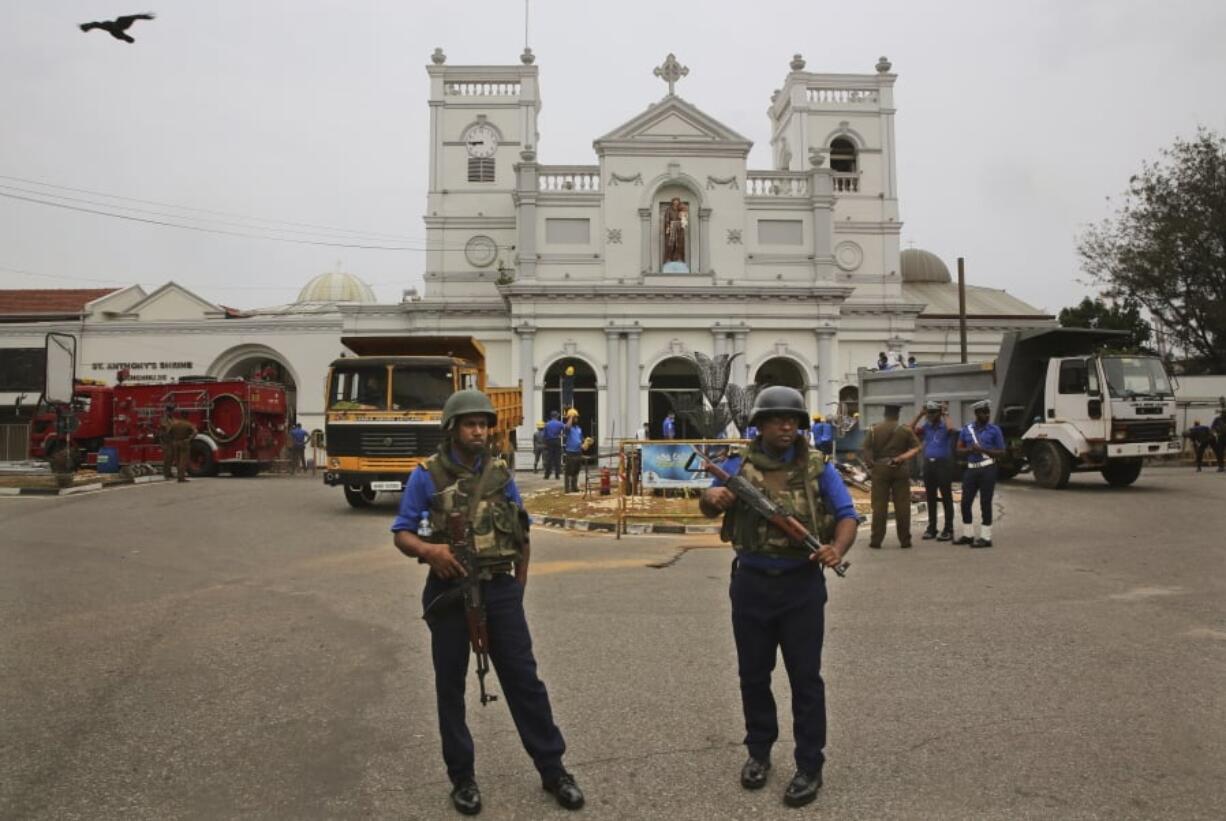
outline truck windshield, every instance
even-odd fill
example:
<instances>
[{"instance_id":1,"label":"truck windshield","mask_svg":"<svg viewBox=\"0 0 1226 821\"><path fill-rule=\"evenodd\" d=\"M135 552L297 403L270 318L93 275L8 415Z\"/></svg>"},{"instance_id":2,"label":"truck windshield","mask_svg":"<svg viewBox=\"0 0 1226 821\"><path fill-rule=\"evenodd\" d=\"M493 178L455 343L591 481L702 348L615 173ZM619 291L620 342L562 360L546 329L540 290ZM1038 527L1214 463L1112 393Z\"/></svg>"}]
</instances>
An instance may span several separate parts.
<instances>
[{"instance_id":1,"label":"truck windshield","mask_svg":"<svg viewBox=\"0 0 1226 821\"><path fill-rule=\"evenodd\" d=\"M329 409L337 410L372 409L383 410L387 409L387 369L383 366L371 366L334 369L329 392Z\"/></svg>"},{"instance_id":2,"label":"truck windshield","mask_svg":"<svg viewBox=\"0 0 1226 821\"><path fill-rule=\"evenodd\" d=\"M444 366L423 367L396 366L393 370L392 399L392 410L411 411L441 411L446 400L454 392L454 380L452 368Z\"/></svg>"},{"instance_id":3,"label":"truck windshield","mask_svg":"<svg viewBox=\"0 0 1226 821\"><path fill-rule=\"evenodd\" d=\"M1109 357L1102 360L1109 393L1112 398L1130 398L1139 396L1158 397L1172 397L1173 392L1164 367L1160 360L1150 357Z\"/></svg>"}]
</instances>

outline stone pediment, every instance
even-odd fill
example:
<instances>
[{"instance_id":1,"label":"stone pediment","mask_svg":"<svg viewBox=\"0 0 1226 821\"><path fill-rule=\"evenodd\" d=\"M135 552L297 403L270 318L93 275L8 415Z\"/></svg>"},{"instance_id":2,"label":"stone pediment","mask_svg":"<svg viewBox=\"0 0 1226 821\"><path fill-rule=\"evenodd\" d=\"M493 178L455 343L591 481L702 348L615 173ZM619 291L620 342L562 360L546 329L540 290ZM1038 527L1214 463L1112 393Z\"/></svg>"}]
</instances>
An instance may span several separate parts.
<instances>
[{"instance_id":1,"label":"stone pediment","mask_svg":"<svg viewBox=\"0 0 1226 821\"><path fill-rule=\"evenodd\" d=\"M598 155L612 154L659 154L714 153L746 157L753 142L681 98L671 94L619 127L594 141L594 146Z\"/></svg>"},{"instance_id":2,"label":"stone pediment","mask_svg":"<svg viewBox=\"0 0 1226 821\"><path fill-rule=\"evenodd\" d=\"M222 308L202 298L174 282L168 282L126 310L124 316L130 318L136 318L142 321L171 321L194 320L223 317L225 313Z\"/></svg>"}]
</instances>

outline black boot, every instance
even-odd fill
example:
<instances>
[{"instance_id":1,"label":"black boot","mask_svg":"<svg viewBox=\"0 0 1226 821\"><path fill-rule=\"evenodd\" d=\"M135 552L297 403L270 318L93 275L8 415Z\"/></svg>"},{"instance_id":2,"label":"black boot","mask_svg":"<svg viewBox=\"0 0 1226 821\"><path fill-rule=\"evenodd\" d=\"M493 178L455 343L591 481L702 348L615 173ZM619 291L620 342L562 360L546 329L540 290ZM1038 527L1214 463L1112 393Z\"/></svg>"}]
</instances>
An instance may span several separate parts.
<instances>
[{"instance_id":1,"label":"black boot","mask_svg":"<svg viewBox=\"0 0 1226 821\"><path fill-rule=\"evenodd\" d=\"M762 788L767 782L768 775L771 765L769 761L760 760L750 756L742 767L740 781L742 787L748 790L754 790Z\"/></svg>"},{"instance_id":2,"label":"black boot","mask_svg":"<svg viewBox=\"0 0 1226 821\"><path fill-rule=\"evenodd\" d=\"M559 805L569 810L577 810L584 806L585 800L583 793L578 787L572 775L564 771L560 776L542 781L542 787L554 796Z\"/></svg>"},{"instance_id":3,"label":"black boot","mask_svg":"<svg viewBox=\"0 0 1226 821\"><path fill-rule=\"evenodd\" d=\"M451 793L451 799L456 810L465 815L477 815L482 809L480 793L474 778L466 777L457 781Z\"/></svg>"},{"instance_id":4,"label":"black boot","mask_svg":"<svg viewBox=\"0 0 1226 821\"><path fill-rule=\"evenodd\" d=\"M937 532L935 528L928 528L923 532L922 537L923 540L931 540L937 538Z\"/></svg>"},{"instance_id":5,"label":"black boot","mask_svg":"<svg viewBox=\"0 0 1226 821\"><path fill-rule=\"evenodd\" d=\"M784 803L791 807L801 807L813 801L816 797L818 791L822 785L821 772L812 775L797 771L787 788L784 795Z\"/></svg>"}]
</instances>

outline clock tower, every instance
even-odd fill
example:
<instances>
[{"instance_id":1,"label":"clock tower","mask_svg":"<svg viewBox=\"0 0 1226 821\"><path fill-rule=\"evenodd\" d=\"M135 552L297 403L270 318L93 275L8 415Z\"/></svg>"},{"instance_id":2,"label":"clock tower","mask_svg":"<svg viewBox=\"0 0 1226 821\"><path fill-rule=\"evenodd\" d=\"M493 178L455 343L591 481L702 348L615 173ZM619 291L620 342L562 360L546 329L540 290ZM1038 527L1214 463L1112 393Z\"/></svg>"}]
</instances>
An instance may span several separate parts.
<instances>
[{"instance_id":1,"label":"clock tower","mask_svg":"<svg viewBox=\"0 0 1226 821\"><path fill-rule=\"evenodd\" d=\"M430 129L429 186L426 217L427 251L424 275L426 297L494 297L500 268L514 268L516 236L515 169L521 151L534 150L538 141L537 120L540 107L537 70L532 53L527 49L516 66L448 65L442 50L437 48L427 69L430 79Z\"/></svg>"}]
</instances>

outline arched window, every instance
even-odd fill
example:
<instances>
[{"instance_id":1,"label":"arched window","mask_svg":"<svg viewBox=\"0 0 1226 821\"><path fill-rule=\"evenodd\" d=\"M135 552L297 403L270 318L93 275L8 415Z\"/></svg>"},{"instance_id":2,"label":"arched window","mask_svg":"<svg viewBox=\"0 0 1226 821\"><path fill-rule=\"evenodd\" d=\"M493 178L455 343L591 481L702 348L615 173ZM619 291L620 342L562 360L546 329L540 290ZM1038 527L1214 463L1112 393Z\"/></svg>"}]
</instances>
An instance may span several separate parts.
<instances>
[{"instance_id":1,"label":"arched window","mask_svg":"<svg viewBox=\"0 0 1226 821\"><path fill-rule=\"evenodd\" d=\"M850 140L841 137L830 141L830 166L833 171L841 173L853 173L857 171L857 165L856 148Z\"/></svg>"}]
</instances>

